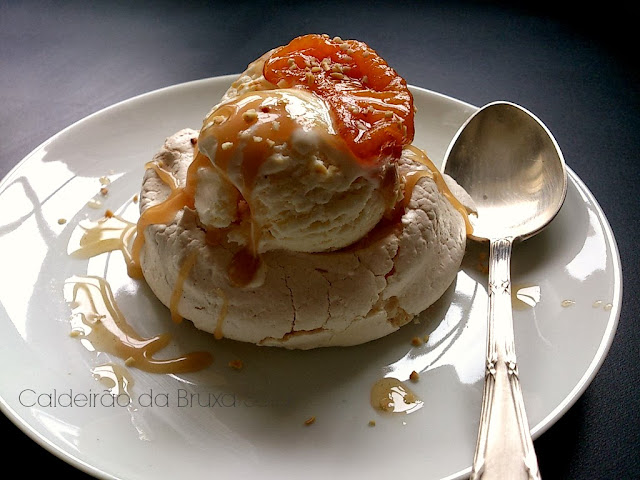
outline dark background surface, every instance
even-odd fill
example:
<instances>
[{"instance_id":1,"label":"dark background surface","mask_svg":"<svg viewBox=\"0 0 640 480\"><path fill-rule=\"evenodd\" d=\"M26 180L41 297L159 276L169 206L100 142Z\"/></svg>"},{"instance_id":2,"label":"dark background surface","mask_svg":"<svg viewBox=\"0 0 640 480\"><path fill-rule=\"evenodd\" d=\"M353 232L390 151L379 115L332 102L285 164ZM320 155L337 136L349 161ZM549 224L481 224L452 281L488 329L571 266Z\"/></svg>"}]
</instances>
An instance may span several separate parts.
<instances>
[{"instance_id":1,"label":"dark background surface","mask_svg":"<svg viewBox=\"0 0 640 480\"><path fill-rule=\"evenodd\" d=\"M640 479L639 311L638 194L640 156L639 64L631 9L614 2L586 5L560 14L554 6L541 3L516 7L493 2L303 2L126 2L0 2L0 8L0 178L43 141L74 122L102 108L144 92L182 82L243 71L247 63L265 51L303 33L324 33L363 40L379 52L408 82L479 106L494 100L511 100L534 112L552 130L570 168L586 183L601 205L616 235L623 266L624 285L622 315L611 350L595 379L571 409L534 443L544 479ZM5 464L20 456L26 460L27 478L63 475L67 478L88 478L34 443L2 415Z\"/></svg>"}]
</instances>

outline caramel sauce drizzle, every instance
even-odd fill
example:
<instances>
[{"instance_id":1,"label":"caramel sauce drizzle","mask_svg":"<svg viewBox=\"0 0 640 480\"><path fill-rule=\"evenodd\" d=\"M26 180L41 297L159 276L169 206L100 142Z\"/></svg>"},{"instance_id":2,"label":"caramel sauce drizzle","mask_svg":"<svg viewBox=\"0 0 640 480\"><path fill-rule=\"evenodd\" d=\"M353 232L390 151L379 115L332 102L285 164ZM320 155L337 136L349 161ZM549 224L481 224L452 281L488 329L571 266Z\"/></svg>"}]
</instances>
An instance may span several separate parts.
<instances>
[{"instance_id":1,"label":"caramel sauce drizzle","mask_svg":"<svg viewBox=\"0 0 640 480\"><path fill-rule=\"evenodd\" d=\"M145 166L146 169L153 169L158 176L165 184L169 186L172 192L176 191L179 187L178 182L175 176L170 171L166 170L165 166L161 164L157 161L150 161Z\"/></svg>"},{"instance_id":2,"label":"caramel sauce drizzle","mask_svg":"<svg viewBox=\"0 0 640 480\"><path fill-rule=\"evenodd\" d=\"M223 304L219 313L218 316L215 330L214 331L214 338L218 339L218 340L223 338L223 324L227 314L228 310L228 298L225 293L221 288L216 288L216 293L223 299Z\"/></svg>"},{"instance_id":3,"label":"caramel sauce drizzle","mask_svg":"<svg viewBox=\"0 0 640 480\"><path fill-rule=\"evenodd\" d=\"M212 356L206 352L195 352L169 359L157 359L153 356L169 344L171 338L167 333L146 339L141 336L129 325L117 305L109 284L103 278L92 276L72 276L65 282L64 289L65 300L72 306L72 336L79 337L87 349L112 354L124 360L126 366L132 366L151 373L181 373L197 371L211 364Z\"/></svg>"},{"instance_id":4,"label":"caramel sauce drizzle","mask_svg":"<svg viewBox=\"0 0 640 480\"><path fill-rule=\"evenodd\" d=\"M422 164L427 167L427 170L414 171L407 175L405 187L405 193L402 206L406 207L410 199L414 188L420 178L427 177L431 178L436 184L439 190L451 204L462 216L465 222L466 234L469 235L473 233L473 228L469 220L467 209L452 193L448 187L443 176L424 151L412 145L404 147L414 154L416 159Z\"/></svg>"},{"instance_id":5,"label":"caramel sauce drizzle","mask_svg":"<svg viewBox=\"0 0 640 480\"><path fill-rule=\"evenodd\" d=\"M180 188L173 191L165 201L149 208L143 212L138 221L136 229L136 236L134 240L131 252L132 261L128 266L128 272L131 277L136 278L143 278L142 271L140 264L140 255L142 247L144 243L144 232L147 227L154 224L165 224L171 222L178 211L186 206L194 208L193 198L188 195L184 189Z\"/></svg>"},{"instance_id":6,"label":"caramel sauce drizzle","mask_svg":"<svg viewBox=\"0 0 640 480\"><path fill-rule=\"evenodd\" d=\"M189 254L181 266L170 300L170 309L172 320L176 323L180 323L183 318L178 312L178 305L183 293L184 283L190 272L197 260L198 252L195 251Z\"/></svg>"},{"instance_id":7,"label":"caramel sauce drizzle","mask_svg":"<svg viewBox=\"0 0 640 480\"><path fill-rule=\"evenodd\" d=\"M316 119L305 119L305 110L300 108L304 101L293 93L280 90L252 92L222 106L205 118L198 142L202 146L211 138L217 141L215 152L207 152L213 163L223 175L229 179L230 169L240 150L242 154L239 167L241 180L235 183L246 201L250 202L252 189L259 170L266 159L271 155L273 147L290 141L293 132L301 127L308 131L315 130L329 143L335 148L347 152L348 149L342 138L333 132L331 120L328 116L322 119L318 116L319 124L315 123Z\"/></svg>"},{"instance_id":8,"label":"caramel sauce drizzle","mask_svg":"<svg viewBox=\"0 0 640 480\"><path fill-rule=\"evenodd\" d=\"M213 168L210 160L207 156L200 152L196 144L194 147L194 156L191 164L189 165L185 182L184 190L188 198L191 199L191 202L195 202L195 198L197 183L197 173L200 168Z\"/></svg>"},{"instance_id":9,"label":"caramel sauce drizzle","mask_svg":"<svg viewBox=\"0 0 640 480\"><path fill-rule=\"evenodd\" d=\"M243 287L248 285L253 279L260 265L260 257L252 252L249 248L244 248L235 253L227 269L228 276L231 284L237 287Z\"/></svg>"}]
</instances>

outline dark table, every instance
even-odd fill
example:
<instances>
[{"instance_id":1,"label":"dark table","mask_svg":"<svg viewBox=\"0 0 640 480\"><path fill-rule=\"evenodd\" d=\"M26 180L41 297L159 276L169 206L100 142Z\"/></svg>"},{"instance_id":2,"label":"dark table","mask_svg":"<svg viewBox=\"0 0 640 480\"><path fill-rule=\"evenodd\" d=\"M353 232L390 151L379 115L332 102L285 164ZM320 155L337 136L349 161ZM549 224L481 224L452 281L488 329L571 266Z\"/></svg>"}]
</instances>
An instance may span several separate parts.
<instances>
[{"instance_id":1,"label":"dark table","mask_svg":"<svg viewBox=\"0 0 640 480\"><path fill-rule=\"evenodd\" d=\"M543 479L640 479L640 384L639 261L636 238L640 237L638 189L640 162L639 68L630 7L599 3L594 10L584 4L577 11L561 14L541 3L517 7L488 2L287 2L80 2L2 2L0 11L0 178L35 147L68 125L108 105L157 88L206 77L240 72L250 60L300 34L313 32L363 40L371 45L411 83L478 105L499 99L514 101L536 113L554 133L568 164L596 196L614 230L622 259L624 282L623 305L619 326L611 350L595 379L573 407L535 442ZM25 459L29 479L53 475L84 479L87 476L40 448L2 415L5 466L19 457Z\"/></svg>"}]
</instances>

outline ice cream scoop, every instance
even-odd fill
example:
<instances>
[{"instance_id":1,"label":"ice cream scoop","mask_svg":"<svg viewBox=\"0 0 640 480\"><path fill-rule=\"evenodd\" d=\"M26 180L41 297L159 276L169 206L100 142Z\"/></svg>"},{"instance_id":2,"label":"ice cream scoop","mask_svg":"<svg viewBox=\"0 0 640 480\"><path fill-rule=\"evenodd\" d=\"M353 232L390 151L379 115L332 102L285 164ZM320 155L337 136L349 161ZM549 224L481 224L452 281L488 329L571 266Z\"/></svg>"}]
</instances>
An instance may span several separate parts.
<instances>
[{"instance_id":1,"label":"ice cream scoop","mask_svg":"<svg viewBox=\"0 0 640 480\"><path fill-rule=\"evenodd\" d=\"M398 180L395 164L387 163L369 165L358 161L336 130L330 108L322 98L300 89L276 89L252 92L230 100L215 109L206 119L198 139L198 150L211 161L204 161L199 169L195 197L195 207L204 224L218 228L229 228L234 221L245 221L245 228L239 227L231 235L234 240L258 253L280 248L303 252L315 252L337 250L355 242L372 229L395 203L398 191ZM245 216L239 210L238 203L223 200L230 198L241 198L246 204Z\"/></svg>"}]
</instances>

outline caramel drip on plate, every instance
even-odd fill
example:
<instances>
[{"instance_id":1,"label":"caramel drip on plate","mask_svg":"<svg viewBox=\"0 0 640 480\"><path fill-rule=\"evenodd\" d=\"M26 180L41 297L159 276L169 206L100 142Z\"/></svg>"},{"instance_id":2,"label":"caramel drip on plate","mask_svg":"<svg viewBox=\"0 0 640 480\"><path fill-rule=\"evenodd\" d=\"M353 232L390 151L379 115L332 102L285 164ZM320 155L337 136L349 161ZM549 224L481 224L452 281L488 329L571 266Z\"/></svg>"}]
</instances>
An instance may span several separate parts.
<instances>
[{"instance_id":1,"label":"caramel drip on plate","mask_svg":"<svg viewBox=\"0 0 640 480\"><path fill-rule=\"evenodd\" d=\"M522 310L535 307L541 301L541 287L538 285L526 284L520 285L515 283L511 288L511 294L512 308L515 310Z\"/></svg>"},{"instance_id":2,"label":"caramel drip on plate","mask_svg":"<svg viewBox=\"0 0 640 480\"><path fill-rule=\"evenodd\" d=\"M106 216L95 222L86 220L79 223L72 233L68 248L68 254L78 258L89 258L100 254L118 250L122 252L126 263L128 266L132 264L132 259L129 247L137 225L116 215Z\"/></svg>"},{"instance_id":3,"label":"caramel drip on plate","mask_svg":"<svg viewBox=\"0 0 640 480\"><path fill-rule=\"evenodd\" d=\"M134 384L134 380L129 371L123 366L110 362L95 367L90 370L94 378L106 386L110 393L115 396L122 395L131 396L131 388Z\"/></svg>"},{"instance_id":4,"label":"caramel drip on plate","mask_svg":"<svg viewBox=\"0 0 640 480\"><path fill-rule=\"evenodd\" d=\"M436 184L439 190L451 204L462 216L465 222L467 236L473 232L473 228L469 220L467 209L452 193L446 183L443 176L424 151L410 144L406 148L414 154L417 161L418 161L429 169L410 173L407 177L407 182L405 188L404 207L408 204L413 190L419 179L426 176L431 178Z\"/></svg>"},{"instance_id":5,"label":"caramel drip on plate","mask_svg":"<svg viewBox=\"0 0 640 480\"><path fill-rule=\"evenodd\" d=\"M212 356L206 352L194 352L179 357L167 359L155 359L154 355L169 344L171 338L167 333L146 339L139 335L127 321L117 305L109 284L103 278L92 276L72 276L65 282L64 289L65 300L72 306L72 336L78 337L87 349L112 354L124 360L126 365L135 367L148 372L157 373L180 373L196 371L204 368L212 362Z\"/></svg>"},{"instance_id":6,"label":"caramel drip on plate","mask_svg":"<svg viewBox=\"0 0 640 480\"><path fill-rule=\"evenodd\" d=\"M422 407L423 403L413 391L398 379L390 377L385 377L375 382L372 387L370 393L370 402L373 408L388 413L401 414L406 414L414 412Z\"/></svg>"}]
</instances>

